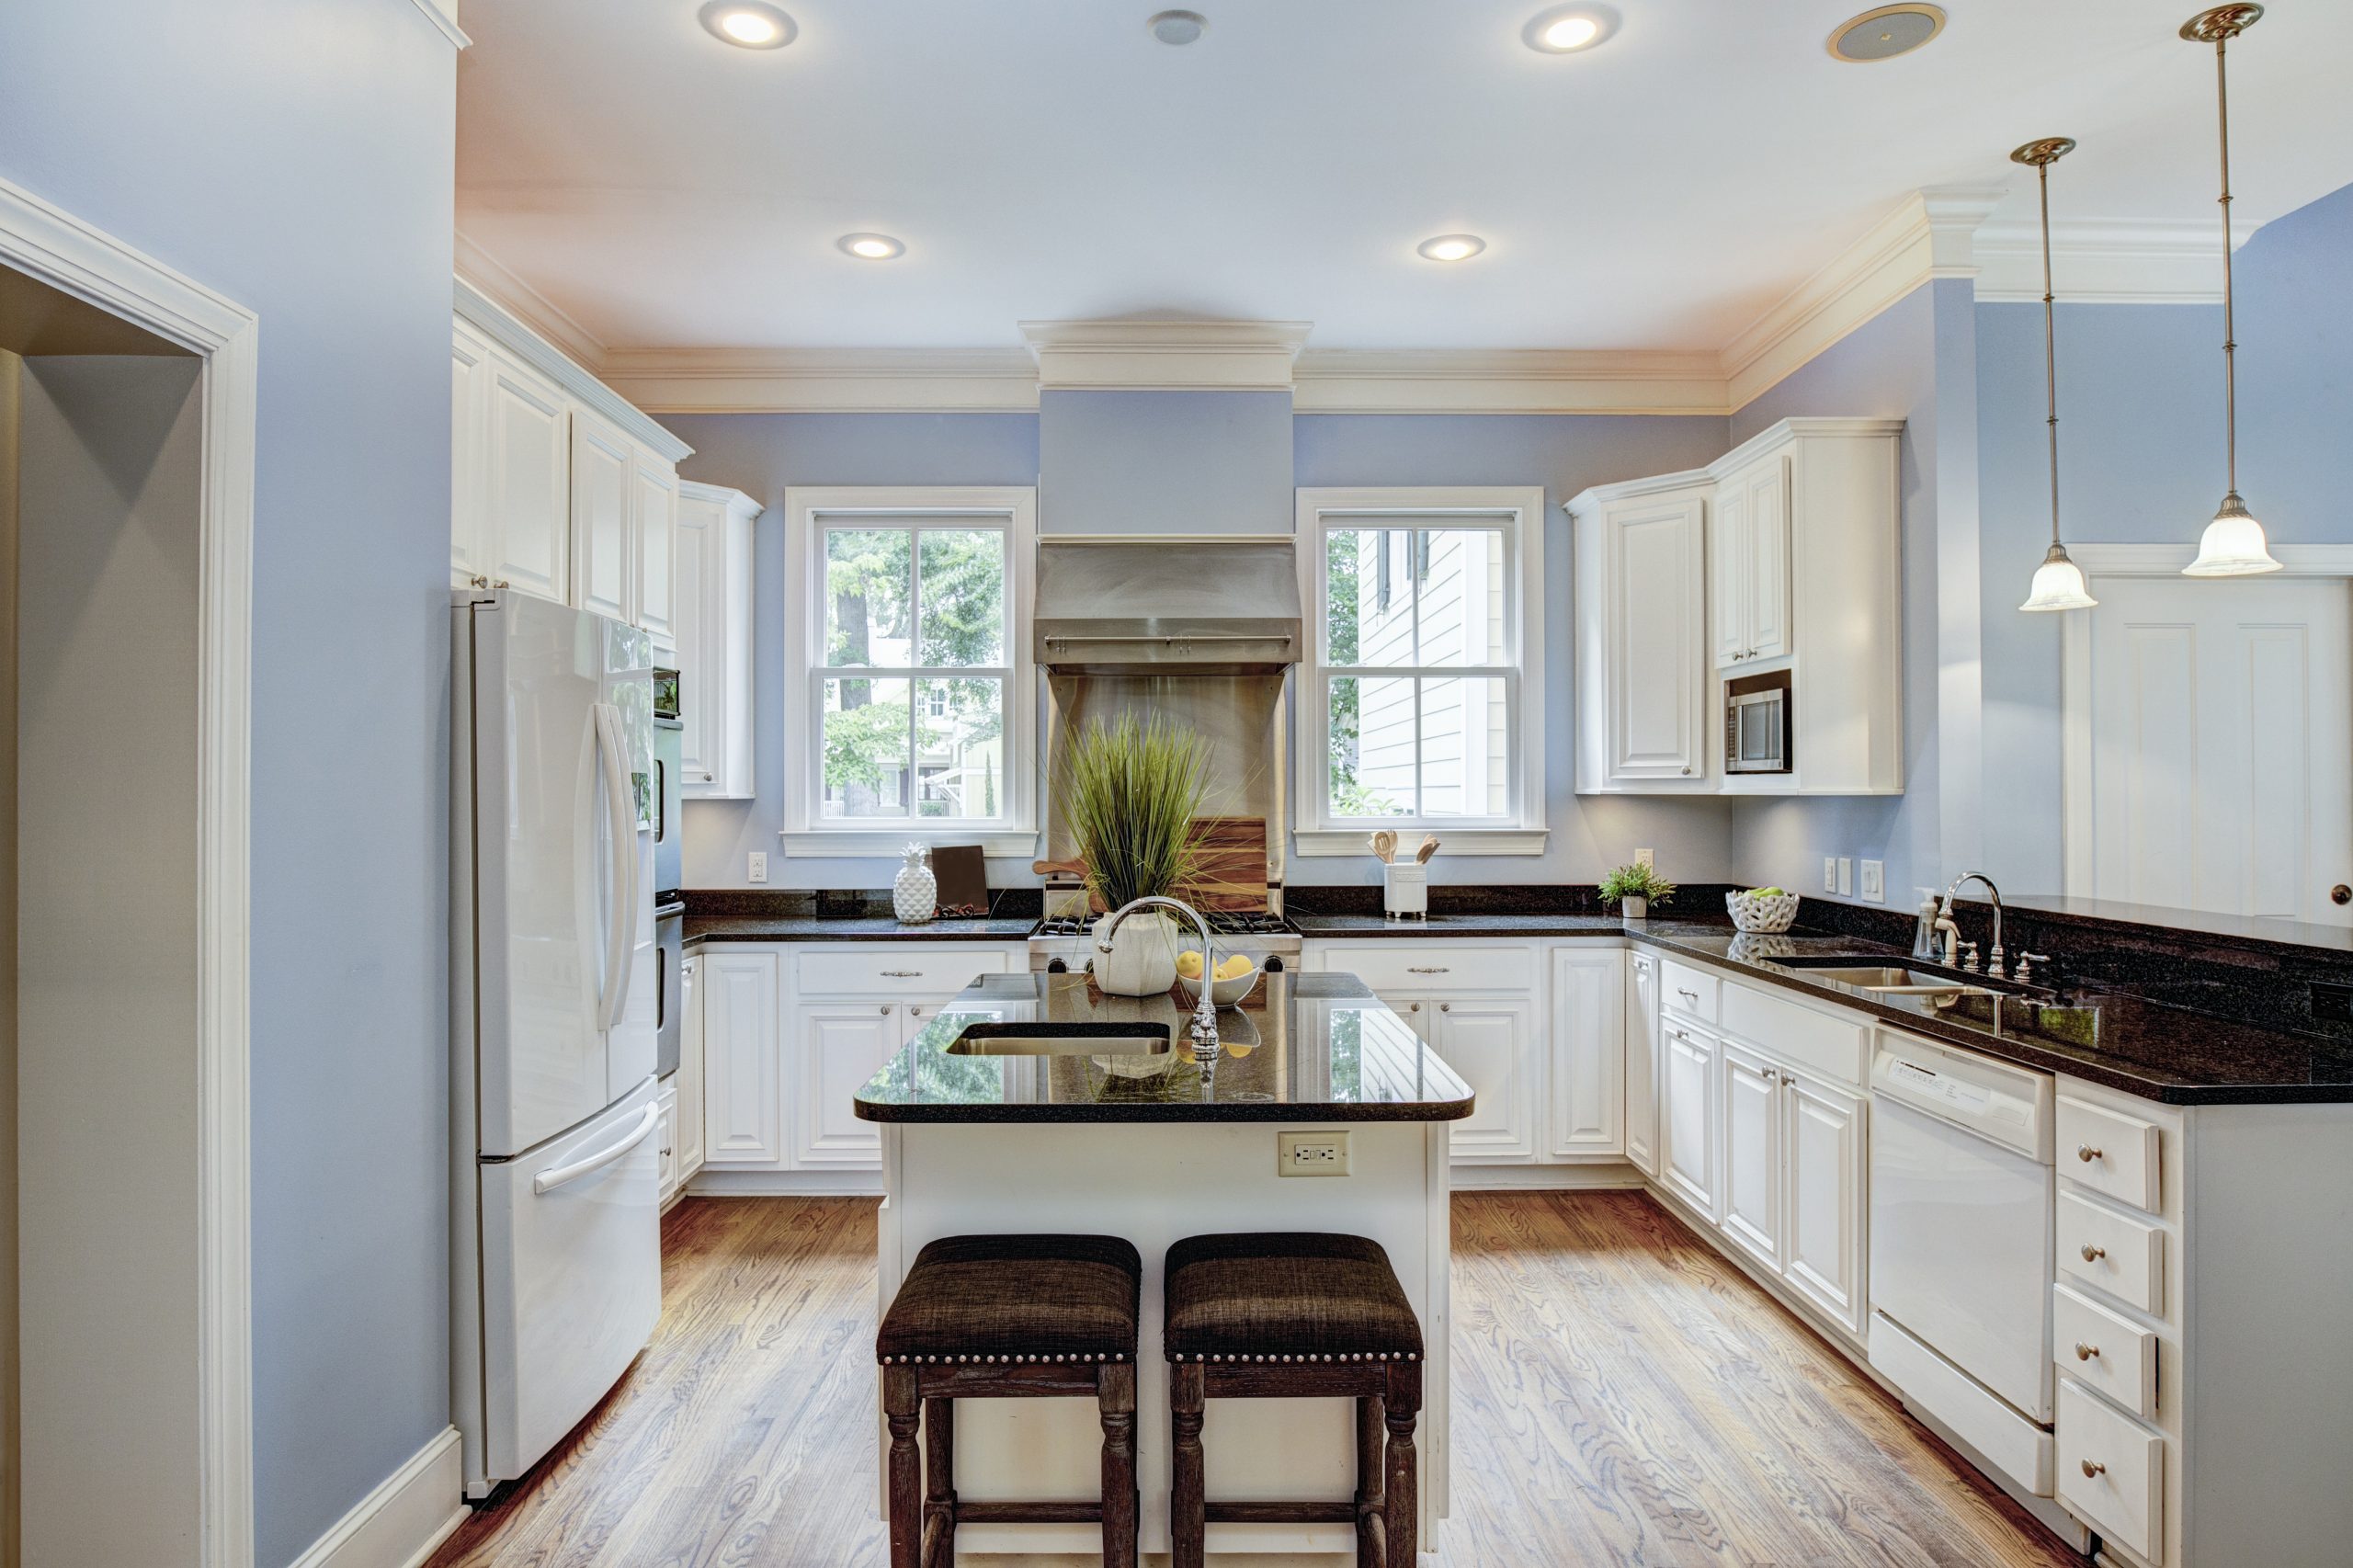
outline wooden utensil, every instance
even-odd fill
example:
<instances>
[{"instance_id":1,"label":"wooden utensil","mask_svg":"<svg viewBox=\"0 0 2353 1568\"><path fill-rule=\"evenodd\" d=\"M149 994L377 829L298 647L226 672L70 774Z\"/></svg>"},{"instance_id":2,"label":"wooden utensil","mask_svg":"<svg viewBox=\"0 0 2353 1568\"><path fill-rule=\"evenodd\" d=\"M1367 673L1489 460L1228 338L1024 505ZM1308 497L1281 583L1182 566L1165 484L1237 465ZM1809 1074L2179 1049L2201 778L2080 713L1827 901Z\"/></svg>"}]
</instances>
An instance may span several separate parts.
<instances>
[{"instance_id":1,"label":"wooden utensil","mask_svg":"<svg viewBox=\"0 0 2353 1568\"><path fill-rule=\"evenodd\" d=\"M1268 907L1267 820L1254 817L1204 817L1193 821L1196 864L1192 874L1174 895L1203 911L1263 912Z\"/></svg>"},{"instance_id":2,"label":"wooden utensil","mask_svg":"<svg viewBox=\"0 0 2353 1568\"><path fill-rule=\"evenodd\" d=\"M1439 847L1439 842L1433 836L1427 835L1415 852L1415 858L1416 864L1426 865Z\"/></svg>"},{"instance_id":3,"label":"wooden utensil","mask_svg":"<svg viewBox=\"0 0 2353 1568\"><path fill-rule=\"evenodd\" d=\"M1377 858L1384 864L1392 864L1398 837L1394 830L1377 830L1371 836L1371 847Z\"/></svg>"}]
</instances>

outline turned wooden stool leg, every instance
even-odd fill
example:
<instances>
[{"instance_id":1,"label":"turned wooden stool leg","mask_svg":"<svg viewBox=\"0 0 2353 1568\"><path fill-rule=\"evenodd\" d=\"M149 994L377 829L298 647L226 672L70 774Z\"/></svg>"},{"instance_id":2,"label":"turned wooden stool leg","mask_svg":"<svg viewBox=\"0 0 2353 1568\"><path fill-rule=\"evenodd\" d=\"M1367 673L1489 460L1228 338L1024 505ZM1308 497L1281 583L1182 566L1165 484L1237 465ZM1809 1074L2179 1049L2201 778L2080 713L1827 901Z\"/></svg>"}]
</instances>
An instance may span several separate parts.
<instances>
[{"instance_id":1,"label":"turned wooden stool leg","mask_svg":"<svg viewBox=\"0 0 2353 1568\"><path fill-rule=\"evenodd\" d=\"M953 1474L953 1400L943 1398L927 1398L923 1401L923 1424L925 1445L925 1500L921 1561L923 1568L953 1568L956 1501Z\"/></svg>"},{"instance_id":2,"label":"turned wooden stool leg","mask_svg":"<svg viewBox=\"0 0 2353 1568\"><path fill-rule=\"evenodd\" d=\"M1386 1366L1385 1425L1387 1429L1385 1515L1387 1529L1388 1568L1415 1568L1417 1541L1418 1491L1415 1431L1422 1392L1422 1365L1417 1361L1390 1361Z\"/></svg>"},{"instance_id":3,"label":"turned wooden stool leg","mask_svg":"<svg viewBox=\"0 0 2353 1568\"><path fill-rule=\"evenodd\" d=\"M920 1416L915 1368L893 1365L883 1369L882 1403L890 1437L887 1478L891 1568L919 1568L920 1515L920 1459L915 1437Z\"/></svg>"},{"instance_id":4,"label":"turned wooden stool leg","mask_svg":"<svg viewBox=\"0 0 2353 1568\"><path fill-rule=\"evenodd\" d=\"M1203 1365L1198 1362L1176 1364L1172 1368L1170 1384L1172 1442L1171 1539L1172 1568L1202 1568L1205 1552L1205 1458L1201 1441L1206 1383Z\"/></svg>"},{"instance_id":5,"label":"turned wooden stool leg","mask_svg":"<svg viewBox=\"0 0 2353 1568\"><path fill-rule=\"evenodd\" d=\"M1357 1460L1358 1568L1384 1568L1386 1558L1384 1429L1384 1401L1378 1397L1360 1397L1357 1403L1358 1446Z\"/></svg>"},{"instance_id":6,"label":"turned wooden stool leg","mask_svg":"<svg viewBox=\"0 0 2353 1568\"><path fill-rule=\"evenodd\" d=\"M1133 1363L1103 1363L1097 1373L1097 1398L1103 1437L1099 1483L1104 1568L1135 1568L1137 1558L1138 1510L1139 1502L1135 1463L1135 1369Z\"/></svg>"}]
</instances>

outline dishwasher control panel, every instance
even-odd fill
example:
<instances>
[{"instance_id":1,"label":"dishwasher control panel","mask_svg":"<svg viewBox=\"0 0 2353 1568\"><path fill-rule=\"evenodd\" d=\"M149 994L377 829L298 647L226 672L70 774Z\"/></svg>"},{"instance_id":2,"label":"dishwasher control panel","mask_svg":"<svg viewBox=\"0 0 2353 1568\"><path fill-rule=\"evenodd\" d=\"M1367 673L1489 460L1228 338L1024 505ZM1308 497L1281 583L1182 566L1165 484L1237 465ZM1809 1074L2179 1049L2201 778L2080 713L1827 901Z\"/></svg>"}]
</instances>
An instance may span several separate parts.
<instances>
[{"instance_id":1,"label":"dishwasher control panel","mask_svg":"<svg viewBox=\"0 0 2353 1568\"><path fill-rule=\"evenodd\" d=\"M1871 1084L1873 1093L1906 1105L2048 1164L2052 1160L2053 1080L2051 1075L1883 1029L1872 1062Z\"/></svg>"}]
</instances>

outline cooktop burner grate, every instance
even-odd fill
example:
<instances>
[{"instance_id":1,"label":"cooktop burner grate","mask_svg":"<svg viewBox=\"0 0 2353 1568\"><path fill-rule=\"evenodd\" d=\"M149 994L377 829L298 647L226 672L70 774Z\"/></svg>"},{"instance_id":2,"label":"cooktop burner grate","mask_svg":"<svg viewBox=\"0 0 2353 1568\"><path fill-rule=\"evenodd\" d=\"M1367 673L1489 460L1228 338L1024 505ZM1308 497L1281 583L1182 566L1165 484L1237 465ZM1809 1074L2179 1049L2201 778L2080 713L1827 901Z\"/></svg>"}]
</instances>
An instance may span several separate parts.
<instances>
[{"instance_id":1,"label":"cooktop burner grate","mask_svg":"<svg viewBox=\"0 0 2353 1568\"><path fill-rule=\"evenodd\" d=\"M1281 916L1263 912L1204 911L1212 934L1219 937L1263 937L1298 934L1297 928ZM1072 917L1051 917L1041 921L1030 934L1037 937L1081 937L1090 933L1093 922Z\"/></svg>"}]
</instances>

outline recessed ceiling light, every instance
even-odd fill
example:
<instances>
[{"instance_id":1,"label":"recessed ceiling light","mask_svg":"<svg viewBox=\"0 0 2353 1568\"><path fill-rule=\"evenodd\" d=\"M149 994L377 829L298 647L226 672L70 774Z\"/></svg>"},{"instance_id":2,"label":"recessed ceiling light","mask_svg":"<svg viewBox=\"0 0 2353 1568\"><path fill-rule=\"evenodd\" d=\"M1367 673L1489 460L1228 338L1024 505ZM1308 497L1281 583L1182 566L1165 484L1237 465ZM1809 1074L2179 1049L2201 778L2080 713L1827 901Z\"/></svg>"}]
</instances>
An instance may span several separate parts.
<instances>
[{"instance_id":1,"label":"recessed ceiling light","mask_svg":"<svg viewBox=\"0 0 2353 1568\"><path fill-rule=\"evenodd\" d=\"M1831 34L1826 45L1833 57L1850 62L1874 62L1911 52L1936 38L1945 26L1947 15L1938 6L1916 2L1887 6L1870 10L1840 25Z\"/></svg>"},{"instance_id":2,"label":"recessed ceiling light","mask_svg":"<svg viewBox=\"0 0 2353 1568\"><path fill-rule=\"evenodd\" d=\"M1475 256L1485 249L1485 242L1478 236L1465 233L1433 237L1423 242L1417 247L1418 254L1428 259L1443 262L1458 262Z\"/></svg>"},{"instance_id":3,"label":"recessed ceiling light","mask_svg":"<svg viewBox=\"0 0 2353 1568\"><path fill-rule=\"evenodd\" d=\"M1196 42L1207 29L1208 20L1199 13L1188 10L1167 10L1149 17L1147 28L1157 40L1171 46L1184 46Z\"/></svg>"},{"instance_id":4,"label":"recessed ceiling light","mask_svg":"<svg viewBox=\"0 0 2353 1568\"><path fill-rule=\"evenodd\" d=\"M1565 53L1585 51L1604 40L1616 29L1617 13L1605 6L1580 4L1552 7L1533 17L1523 30L1523 38L1529 47L1544 53Z\"/></svg>"},{"instance_id":5,"label":"recessed ceiling light","mask_svg":"<svg viewBox=\"0 0 2353 1568\"><path fill-rule=\"evenodd\" d=\"M783 10L762 0L709 0L698 13L703 28L728 43L746 49L778 49L790 43L797 35L797 25Z\"/></svg>"},{"instance_id":6,"label":"recessed ceiling light","mask_svg":"<svg viewBox=\"0 0 2353 1568\"><path fill-rule=\"evenodd\" d=\"M894 237L874 233L854 233L841 237L837 244L844 252L860 259L879 261L895 258L904 252L904 244Z\"/></svg>"}]
</instances>

